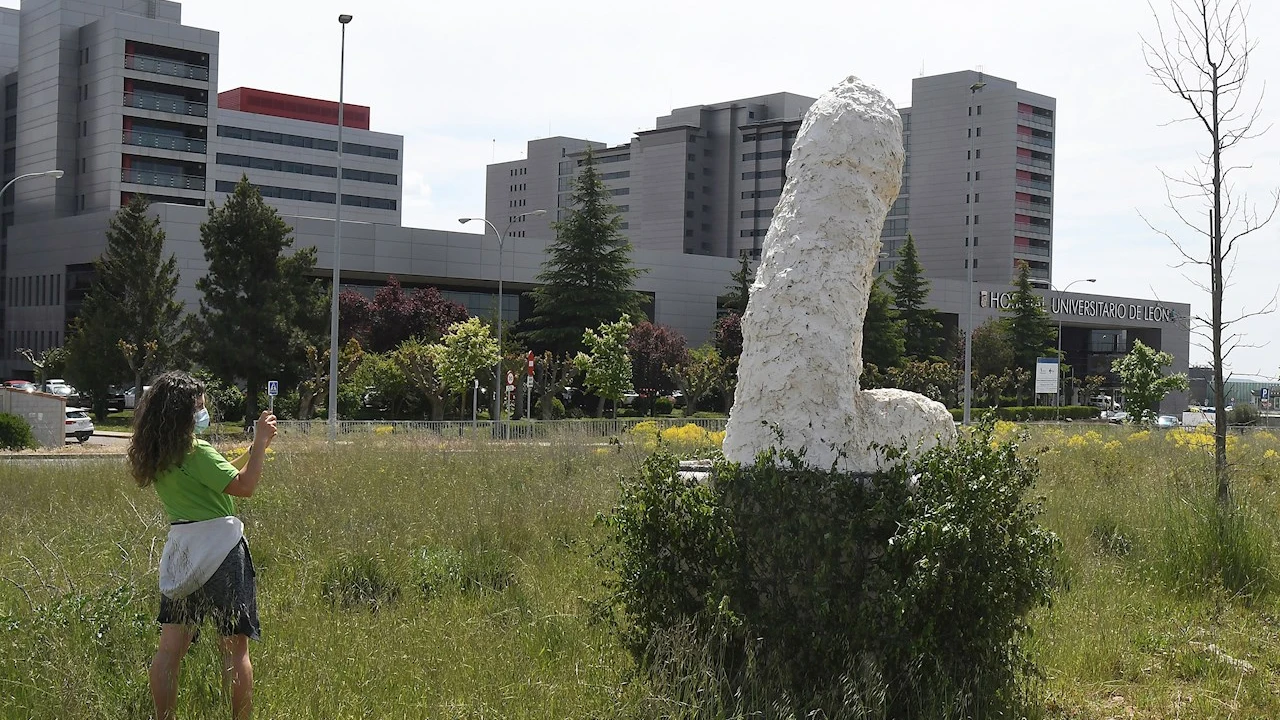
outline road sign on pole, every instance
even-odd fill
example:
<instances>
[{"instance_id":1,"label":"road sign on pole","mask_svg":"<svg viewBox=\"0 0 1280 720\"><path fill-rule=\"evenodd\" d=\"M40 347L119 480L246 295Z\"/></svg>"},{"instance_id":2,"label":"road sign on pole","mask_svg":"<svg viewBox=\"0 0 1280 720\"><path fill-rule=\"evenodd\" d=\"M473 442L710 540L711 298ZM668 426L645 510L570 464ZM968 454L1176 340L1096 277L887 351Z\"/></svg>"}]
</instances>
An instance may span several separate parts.
<instances>
[{"instance_id":1,"label":"road sign on pole","mask_svg":"<svg viewBox=\"0 0 1280 720\"><path fill-rule=\"evenodd\" d=\"M1059 359L1042 357L1037 359L1035 382L1035 393L1040 394L1048 394L1057 393L1059 380Z\"/></svg>"},{"instance_id":2,"label":"road sign on pole","mask_svg":"<svg viewBox=\"0 0 1280 720\"><path fill-rule=\"evenodd\" d=\"M534 375L535 365L535 356L533 352L529 351L526 357L527 363L527 373L530 378Z\"/></svg>"},{"instance_id":3,"label":"road sign on pole","mask_svg":"<svg viewBox=\"0 0 1280 720\"><path fill-rule=\"evenodd\" d=\"M1265 401L1270 399L1270 389L1267 387L1262 387L1260 390L1260 399Z\"/></svg>"},{"instance_id":4,"label":"road sign on pole","mask_svg":"<svg viewBox=\"0 0 1280 720\"><path fill-rule=\"evenodd\" d=\"M279 393L279 382L276 380L269 380L267 386L267 392L269 399L269 411L274 412L274 399Z\"/></svg>"}]
</instances>

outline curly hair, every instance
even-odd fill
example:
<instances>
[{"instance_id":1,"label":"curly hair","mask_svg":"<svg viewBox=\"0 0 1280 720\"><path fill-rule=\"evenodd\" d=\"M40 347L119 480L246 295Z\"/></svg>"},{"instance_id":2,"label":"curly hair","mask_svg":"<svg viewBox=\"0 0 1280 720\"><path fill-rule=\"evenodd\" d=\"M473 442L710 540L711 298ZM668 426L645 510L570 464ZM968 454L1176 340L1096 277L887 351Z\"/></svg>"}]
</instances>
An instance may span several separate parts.
<instances>
[{"instance_id":1,"label":"curly hair","mask_svg":"<svg viewBox=\"0 0 1280 720\"><path fill-rule=\"evenodd\" d=\"M128 452L128 463L133 478L142 489L152 484L158 475L171 467L179 464L191 449L194 435L197 402L205 392L205 384L182 371L171 371L159 376L141 398L133 417L133 433Z\"/></svg>"}]
</instances>

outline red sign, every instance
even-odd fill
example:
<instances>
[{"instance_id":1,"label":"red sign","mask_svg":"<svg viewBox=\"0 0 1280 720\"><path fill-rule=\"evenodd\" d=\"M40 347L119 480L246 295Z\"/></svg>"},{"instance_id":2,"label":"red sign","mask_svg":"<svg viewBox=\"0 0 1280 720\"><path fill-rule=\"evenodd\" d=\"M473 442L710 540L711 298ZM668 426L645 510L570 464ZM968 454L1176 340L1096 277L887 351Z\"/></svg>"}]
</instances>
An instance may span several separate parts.
<instances>
[{"instance_id":1,"label":"red sign","mask_svg":"<svg viewBox=\"0 0 1280 720\"><path fill-rule=\"evenodd\" d=\"M527 359L527 366L528 374L531 378L534 374L535 366L535 356L533 352L529 351L526 357Z\"/></svg>"}]
</instances>

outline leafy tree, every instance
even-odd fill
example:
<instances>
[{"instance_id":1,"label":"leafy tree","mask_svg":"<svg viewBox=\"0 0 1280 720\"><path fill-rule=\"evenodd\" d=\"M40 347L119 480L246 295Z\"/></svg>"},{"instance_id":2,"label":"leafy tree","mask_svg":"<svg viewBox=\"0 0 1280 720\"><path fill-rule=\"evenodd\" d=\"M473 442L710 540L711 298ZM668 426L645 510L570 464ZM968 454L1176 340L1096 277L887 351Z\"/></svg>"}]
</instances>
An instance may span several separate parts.
<instances>
[{"instance_id":1,"label":"leafy tree","mask_svg":"<svg viewBox=\"0 0 1280 720\"><path fill-rule=\"evenodd\" d=\"M713 330L714 344L722 359L735 365L741 356L743 347L743 340L741 320L741 314L731 313L716 320Z\"/></svg>"},{"instance_id":2,"label":"leafy tree","mask_svg":"<svg viewBox=\"0 0 1280 720\"><path fill-rule=\"evenodd\" d=\"M451 393L464 397L467 390L471 389L477 373L482 369L493 366L500 359L497 341L491 334L489 328L478 318L471 318L463 322L454 324L443 338L436 362L442 383Z\"/></svg>"},{"instance_id":3,"label":"leafy tree","mask_svg":"<svg viewBox=\"0 0 1280 720\"><path fill-rule=\"evenodd\" d=\"M905 351L905 343L901 324L893 307L893 298L885 290L881 284L880 277L873 279L863 330L862 357L864 364L871 363L878 369L883 370L900 365Z\"/></svg>"},{"instance_id":4,"label":"leafy tree","mask_svg":"<svg viewBox=\"0 0 1280 720\"><path fill-rule=\"evenodd\" d=\"M751 268L749 256L745 252L740 254L740 268L731 275L732 284L726 288L728 292L721 303L723 307L740 315L745 313L749 297L750 287L754 281L755 271Z\"/></svg>"},{"instance_id":5,"label":"leafy tree","mask_svg":"<svg viewBox=\"0 0 1280 720\"><path fill-rule=\"evenodd\" d=\"M632 361L632 372L633 382L639 393L651 397L673 391L674 385L669 369L684 361L688 354L683 335L668 327L645 321L637 325L632 329L627 342L627 349Z\"/></svg>"},{"instance_id":6,"label":"leafy tree","mask_svg":"<svg viewBox=\"0 0 1280 720\"><path fill-rule=\"evenodd\" d=\"M164 256L165 234L157 217L149 214L149 203L143 196L136 196L110 218L106 234L107 244L105 251L95 262L95 276L67 344L76 357L71 363L76 378L92 396L103 399L104 411L107 386L128 372L132 377L136 388L143 388L145 378L172 360L181 334L182 305L175 298L179 274L175 255Z\"/></svg>"},{"instance_id":7,"label":"leafy tree","mask_svg":"<svg viewBox=\"0 0 1280 720\"><path fill-rule=\"evenodd\" d=\"M949 406L954 407L962 372L955 369L949 362L909 360L900 367L890 368L887 373L889 386L918 393Z\"/></svg>"},{"instance_id":8,"label":"leafy tree","mask_svg":"<svg viewBox=\"0 0 1280 720\"><path fill-rule=\"evenodd\" d=\"M680 389L684 393L686 404L686 414L691 414L697 410L698 403L706 396L725 386L728 380L729 367L712 344L704 344L688 352L684 361L671 368L671 373Z\"/></svg>"},{"instance_id":9,"label":"leafy tree","mask_svg":"<svg viewBox=\"0 0 1280 720\"><path fill-rule=\"evenodd\" d=\"M1090 402L1094 396L1098 395L1102 388L1106 383L1106 377L1099 375L1092 375L1086 377L1083 383L1082 388L1087 402Z\"/></svg>"},{"instance_id":10,"label":"leafy tree","mask_svg":"<svg viewBox=\"0 0 1280 720\"><path fill-rule=\"evenodd\" d=\"M556 355L548 351L535 359L535 387L534 394L537 399L536 404L541 409L542 420L552 420L554 405L553 401L576 376L579 371L572 358Z\"/></svg>"},{"instance_id":11,"label":"leafy tree","mask_svg":"<svg viewBox=\"0 0 1280 720\"><path fill-rule=\"evenodd\" d=\"M298 385L299 402L298 419L309 420L316 411L317 401L323 399L327 392L329 376L329 349L322 350L313 345L307 345L304 350L306 367L306 372ZM357 340L351 337L339 351L339 385L346 383L361 363L364 351Z\"/></svg>"},{"instance_id":12,"label":"leafy tree","mask_svg":"<svg viewBox=\"0 0 1280 720\"><path fill-rule=\"evenodd\" d=\"M572 354L583 348L584 330L615 321L623 315L641 316L649 298L633 290L634 281L644 272L632 266L630 243L621 232L621 221L608 190L595 167L592 154L589 150L574 183L572 206L564 220L555 224L556 239L548 249L548 257L538 278L541 284L533 293L534 308L528 324L527 340L537 349Z\"/></svg>"},{"instance_id":13,"label":"leafy tree","mask_svg":"<svg viewBox=\"0 0 1280 720\"><path fill-rule=\"evenodd\" d=\"M112 384L127 375L128 369L118 347L118 336L107 326L85 321L83 314L74 321L65 346L67 361L65 377L82 392L89 395L91 408L97 420L103 423L109 414L108 395Z\"/></svg>"},{"instance_id":14,"label":"leafy tree","mask_svg":"<svg viewBox=\"0 0 1280 720\"><path fill-rule=\"evenodd\" d=\"M976 377L999 376L1014 366L1013 347L1007 325L998 319L992 318L975 328L971 347L973 372Z\"/></svg>"},{"instance_id":15,"label":"leafy tree","mask_svg":"<svg viewBox=\"0 0 1280 720\"><path fill-rule=\"evenodd\" d=\"M343 291L339 300L340 320L343 336L358 338L362 345L375 352L389 352L411 337L418 337L430 342L438 341L452 324L467 320L468 314L465 307L447 299L436 287L428 287L406 292L393 275L371 300L352 290Z\"/></svg>"},{"instance_id":16,"label":"leafy tree","mask_svg":"<svg viewBox=\"0 0 1280 720\"><path fill-rule=\"evenodd\" d=\"M420 338L410 338L401 344L392 354L393 359L399 366L409 383L421 393L427 404L431 420L442 420L452 391L445 383L440 372L440 360L443 345L423 342Z\"/></svg>"},{"instance_id":17,"label":"leafy tree","mask_svg":"<svg viewBox=\"0 0 1280 720\"><path fill-rule=\"evenodd\" d=\"M912 236L909 234L900 252L900 258L893 270L893 276L889 284L901 324L904 341L904 352L906 357L917 360L927 360L937 355L941 342L942 324L937 320L936 311L926 305L931 285L925 277Z\"/></svg>"},{"instance_id":18,"label":"leafy tree","mask_svg":"<svg viewBox=\"0 0 1280 720\"><path fill-rule=\"evenodd\" d=\"M1114 361L1111 368L1120 377L1130 417L1134 422L1143 423L1149 420L1163 398L1171 392L1185 390L1189 387L1187 376L1182 373L1166 375L1164 369L1172 364L1173 358L1170 353L1154 350L1140 341L1135 341L1133 348L1127 355Z\"/></svg>"},{"instance_id":19,"label":"leafy tree","mask_svg":"<svg viewBox=\"0 0 1280 720\"><path fill-rule=\"evenodd\" d=\"M246 394L245 423L250 424L258 415L258 388L264 387L266 379L286 377L286 369L300 367L306 344L320 344L327 318L325 292L312 275L317 257L313 247L285 255L292 246L291 230L274 209L265 203L257 189L243 177L221 208L211 206L207 221L201 225L201 241L209 266L208 275L197 282L197 288L203 293L198 318L201 363L226 380L242 380L251 391Z\"/></svg>"},{"instance_id":20,"label":"leafy tree","mask_svg":"<svg viewBox=\"0 0 1280 720\"><path fill-rule=\"evenodd\" d=\"M1018 369L1033 370L1039 357L1056 354L1056 328L1038 295L1034 292L1030 283L1030 271L1026 262L1019 262L1015 290L1011 295L1011 304L1006 310L1009 316L1004 319L1008 339L1012 352L1012 367Z\"/></svg>"},{"instance_id":21,"label":"leafy tree","mask_svg":"<svg viewBox=\"0 0 1280 720\"><path fill-rule=\"evenodd\" d=\"M365 352L362 357L359 365L351 375L355 388L362 391L371 388L386 410L391 419L403 418L417 399L412 392L413 388L401 365L397 363L392 353L381 353Z\"/></svg>"},{"instance_id":22,"label":"leafy tree","mask_svg":"<svg viewBox=\"0 0 1280 720\"><path fill-rule=\"evenodd\" d=\"M632 389L632 363L627 351L627 341L633 327L629 316L625 315L617 322L601 324L598 331L586 330L583 334L583 342L591 352L578 354L573 362L583 374L586 387L601 398L597 416L602 415L605 400L613 400L613 413L616 418L617 402L622 399L624 393Z\"/></svg>"}]
</instances>

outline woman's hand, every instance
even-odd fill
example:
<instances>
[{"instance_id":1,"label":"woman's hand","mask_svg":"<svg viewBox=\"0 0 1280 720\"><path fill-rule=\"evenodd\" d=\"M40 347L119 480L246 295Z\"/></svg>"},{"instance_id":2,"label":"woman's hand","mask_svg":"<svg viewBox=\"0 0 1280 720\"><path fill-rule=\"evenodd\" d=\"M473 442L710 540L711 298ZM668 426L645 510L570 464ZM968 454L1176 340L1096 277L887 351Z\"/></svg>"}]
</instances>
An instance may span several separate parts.
<instances>
[{"instance_id":1,"label":"woman's hand","mask_svg":"<svg viewBox=\"0 0 1280 720\"><path fill-rule=\"evenodd\" d=\"M264 449L268 447L276 435L277 431L277 417L270 411L264 410L255 424L254 443Z\"/></svg>"}]
</instances>

